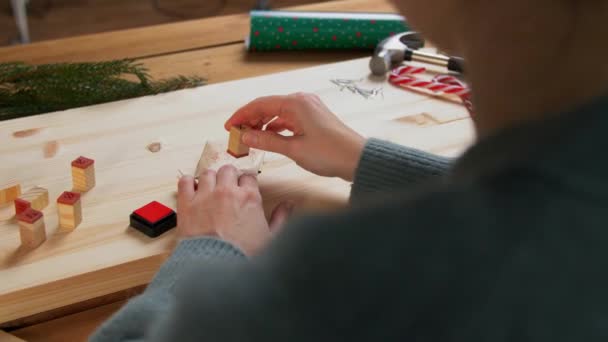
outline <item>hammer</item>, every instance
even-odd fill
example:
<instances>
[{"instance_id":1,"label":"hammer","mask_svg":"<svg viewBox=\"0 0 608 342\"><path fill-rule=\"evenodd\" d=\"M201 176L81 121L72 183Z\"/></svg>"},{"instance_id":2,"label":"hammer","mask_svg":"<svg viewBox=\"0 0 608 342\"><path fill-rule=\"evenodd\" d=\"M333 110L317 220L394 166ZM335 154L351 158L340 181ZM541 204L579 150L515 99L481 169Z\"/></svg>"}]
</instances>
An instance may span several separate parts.
<instances>
[{"instance_id":1,"label":"hammer","mask_svg":"<svg viewBox=\"0 0 608 342\"><path fill-rule=\"evenodd\" d=\"M427 53L416 50L424 46L425 41L417 32L409 31L392 36L379 43L370 62L370 68L373 74L380 76L384 75L395 65L404 61L416 61L445 67L449 70L454 72L463 73L464 69L464 60L459 57L451 57L438 54Z\"/></svg>"}]
</instances>

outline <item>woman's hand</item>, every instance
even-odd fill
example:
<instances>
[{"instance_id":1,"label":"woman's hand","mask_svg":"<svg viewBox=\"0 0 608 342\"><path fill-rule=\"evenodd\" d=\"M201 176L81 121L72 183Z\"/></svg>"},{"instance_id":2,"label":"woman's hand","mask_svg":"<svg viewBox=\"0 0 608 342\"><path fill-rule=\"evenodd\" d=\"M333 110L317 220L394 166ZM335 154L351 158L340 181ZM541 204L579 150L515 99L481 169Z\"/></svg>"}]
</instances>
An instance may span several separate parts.
<instances>
[{"instance_id":1,"label":"woman's hand","mask_svg":"<svg viewBox=\"0 0 608 342\"><path fill-rule=\"evenodd\" d=\"M251 147L282 154L294 160L297 164L306 169L321 176L340 177L348 181L352 181L365 143L365 139L346 125L322 103L320 99L314 94L298 93L286 96L273 96L258 98L238 110L224 125L227 130L236 125L246 125L255 128L243 134L243 143ZM284 136L279 133L286 130L291 131L294 136ZM266 130L262 131L262 127L268 123Z\"/></svg>"},{"instance_id":2,"label":"woman's hand","mask_svg":"<svg viewBox=\"0 0 608 342\"><path fill-rule=\"evenodd\" d=\"M178 223L177 232L180 238L189 238L203 236L216 236L235 245L248 255L252 255L264 247L271 237L273 232L279 229L289 215L293 207L290 203L283 203L278 206L273 213L270 224L266 221L262 205L262 201L257 181L254 176L246 175L237 178L237 170L232 166L224 166L216 172L208 170L200 173L197 186L193 177L189 176L181 177L178 184Z\"/></svg>"}]
</instances>

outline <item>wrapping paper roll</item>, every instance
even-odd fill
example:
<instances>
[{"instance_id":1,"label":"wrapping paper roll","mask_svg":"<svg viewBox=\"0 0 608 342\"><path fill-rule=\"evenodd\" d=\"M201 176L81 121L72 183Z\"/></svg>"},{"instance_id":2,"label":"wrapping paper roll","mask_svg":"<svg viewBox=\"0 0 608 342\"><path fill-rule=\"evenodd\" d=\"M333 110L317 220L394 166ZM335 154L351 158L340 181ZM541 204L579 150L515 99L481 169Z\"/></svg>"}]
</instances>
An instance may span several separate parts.
<instances>
[{"instance_id":1,"label":"wrapping paper roll","mask_svg":"<svg viewBox=\"0 0 608 342\"><path fill-rule=\"evenodd\" d=\"M395 14L336 13L330 12L263 11L251 11L251 31L246 43L248 50L253 51L297 50L312 49L374 49L379 42L391 35L410 30L404 18Z\"/></svg>"}]
</instances>

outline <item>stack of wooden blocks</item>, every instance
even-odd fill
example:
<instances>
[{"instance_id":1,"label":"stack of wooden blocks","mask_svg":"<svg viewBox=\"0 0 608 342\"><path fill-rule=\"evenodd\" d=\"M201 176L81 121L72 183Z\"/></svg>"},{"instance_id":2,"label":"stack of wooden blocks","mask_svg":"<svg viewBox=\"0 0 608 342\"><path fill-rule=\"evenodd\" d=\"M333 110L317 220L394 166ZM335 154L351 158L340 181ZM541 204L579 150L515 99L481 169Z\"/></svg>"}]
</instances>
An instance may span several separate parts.
<instances>
[{"instance_id":1,"label":"stack of wooden blocks","mask_svg":"<svg viewBox=\"0 0 608 342\"><path fill-rule=\"evenodd\" d=\"M34 187L14 200L15 209L15 213L18 215L27 209L30 208L40 211L47 207L49 203L49 197L48 190L44 188L40 187Z\"/></svg>"},{"instance_id":2,"label":"stack of wooden blocks","mask_svg":"<svg viewBox=\"0 0 608 342\"><path fill-rule=\"evenodd\" d=\"M46 232L43 212L41 211L49 205L49 193L47 189L37 186L22 194L20 184L15 180L0 186L0 206L13 202L19 225L21 242L26 248L34 248L46 241ZM95 179L94 160L83 157L79 157L71 163L73 191L65 191L57 200L57 207L59 219L59 232L68 232L74 230L82 221L82 215L81 192L87 192L95 186Z\"/></svg>"},{"instance_id":3,"label":"stack of wooden blocks","mask_svg":"<svg viewBox=\"0 0 608 342\"><path fill-rule=\"evenodd\" d=\"M81 198L80 194L75 192L65 191L57 200L57 205L59 217L59 226L61 232L66 232L74 230L82 221L82 213Z\"/></svg>"},{"instance_id":4,"label":"stack of wooden blocks","mask_svg":"<svg viewBox=\"0 0 608 342\"><path fill-rule=\"evenodd\" d=\"M94 160L83 157L80 157L72 162L72 170L73 190L80 192L87 192L95 186L95 179Z\"/></svg>"},{"instance_id":5,"label":"stack of wooden blocks","mask_svg":"<svg viewBox=\"0 0 608 342\"><path fill-rule=\"evenodd\" d=\"M0 205L14 202L15 211L19 225L22 245L31 248L37 247L46 240L46 234L44 218L42 211L49 203L49 194L47 189L38 186L31 189L22 195L20 184L14 180L0 187ZM58 198L56 202L59 219L59 232L71 232L82 222L82 212L81 193L87 192L95 186L96 182L95 177L94 160L84 157L80 157L71 162L71 170L73 187L72 191L64 191ZM131 216L131 225L151 237L156 237L176 226L176 215L174 211L158 202L154 201L135 211ZM231 128L227 152L236 158L243 157L249 155L249 147L242 142L242 135L249 127L241 126Z\"/></svg>"},{"instance_id":6,"label":"stack of wooden blocks","mask_svg":"<svg viewBox=\"0 0 608 342\"><path fill-rule=\"evenodd\" d=\"M21 244L29 248L34 248L43 243L46 239L46 230L42 212L31 208L26 208L18 217L20 232Z\"/></svg>"}]
</instances>

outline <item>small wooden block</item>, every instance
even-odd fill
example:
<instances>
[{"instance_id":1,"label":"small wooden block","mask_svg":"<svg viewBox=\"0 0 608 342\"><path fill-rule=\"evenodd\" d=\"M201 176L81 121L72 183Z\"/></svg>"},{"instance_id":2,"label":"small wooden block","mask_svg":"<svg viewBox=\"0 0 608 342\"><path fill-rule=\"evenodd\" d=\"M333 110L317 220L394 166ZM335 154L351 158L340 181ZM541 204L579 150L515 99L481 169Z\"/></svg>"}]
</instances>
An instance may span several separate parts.
<instances>
[{"instance_id":1,"label":"small wooden block","mask_svg":"<svg viewBox=\"0 0 608 342\"><path fill-rule=\"evenodd\" d=\"M82 209L80 197L80 194L78 193L66 191L57 199L57 205L59 220L60 231L64 232L73 230L81 223L82 219Z\"/></svg>"},{"instance_id":2,"label":"small wooden block","mask_svg":"<svg viewBox=\"0 0 608 342\"><path fill-rule=\"evenodd\" d=\"M29 208L31 208L31 203L28 201L23 200L19 198L18 198L14 200L15 212L16 215L18 215L22 213L24 211Z\"/></svg>"},{"instance_id":3,"label":"small wooden block","mask_svg":"<svg viewBox=\"0 0 608 342\"><path fill-rule=\"evenodd\" d=\"M15 208L16 214L19 214L27 208L30 207L36 210L40 211L47 207L49 203L49 199L48 190L44 188L40 187L34 187L24 193L15 200Z\"/></svg>"},{"instance_id":4,"label":"small wooden block","mask_svg":"<svg viewBox=\"0 0 608 342\"><path fill-rule=\"evenodd\" d=\"M85 169L92 165L94 165L94 160L81 156L71 162L71 166L76 167L81 169Z\"/></svg>"},{"instance_id":5,"label":"small wooden block","mask_svg":"<svg viewBox=\"0 0 608 342\"><path fill-rule=\"evenodd\" d=\"M72 172L73 188L74 191L84 192L88 191L94 187L96 183L95 178L94 160L81 156L72 162L71 167Z\"/></svg>"},{"instance_id":6,"label":"small wooden block","mask_svg":"<svg viewBox=\"0 0 608 342\"><path fill-rule=\"evenodd\" d=\"M16 181L13 180L6 183L0 185L0 205L2 205L14 201L17 197L21 195L21 188L20 184Z\"/></svg>"},{"instance_id":7,"label":"small wooden block","mask_svg":"<svg viewBox=\"0 0 608 342\"><path fill-rule=\"evenodd\" d=\"M44 221L42 212L36 210L31 208L26 208L18 217L18 221L20 229L21 244L29 248L34 248L38 246L46 240L46 234Z\"/></svg>"},{"instance_id":8,"label":"small wooden block","mask_svg":"<svg viewBox=\"0 0 608 342\"><path fill-rule=\"evenodd\" d=\"M249 146L242 143L241 138L244 131L249 128L244 126L236 127L238 126L233 126L230 131L227 154L228 153L236 158L240 158L249 155Z\"/></svg>"}]
</instances>

